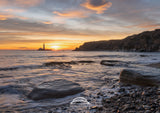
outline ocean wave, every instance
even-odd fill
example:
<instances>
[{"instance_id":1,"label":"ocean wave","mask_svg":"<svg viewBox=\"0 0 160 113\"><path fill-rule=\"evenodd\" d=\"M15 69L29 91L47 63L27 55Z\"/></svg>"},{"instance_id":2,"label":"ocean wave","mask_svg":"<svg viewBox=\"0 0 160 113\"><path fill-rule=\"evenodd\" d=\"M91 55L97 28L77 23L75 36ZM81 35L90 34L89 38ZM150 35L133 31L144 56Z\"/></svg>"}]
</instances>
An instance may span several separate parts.
<instances>
[{"instance_id":1,"label":"ocean wave","mask_svg":"<svg viewBox=\"0 0 160 113\"><path fill-rule=\"evenodd\" d=\"M45 56L48 57L67 57L67 55L60 55L58 56Z\"/></svg>"},{"instance_id":2,"label":"ocean wave","mask_svg":"<svg viewBox=\"0 0 160 113\"><path fill-rule=\"evenodd\" d=\"M24 55L6 55L3 57L10 58L17 57L15 58L20 57L24 57Z\"/></svg>"},{"instance_id":3,"label":"ocean wave","mask_svg":"<svg viewBox=\"0 0 160 113\"><path fill-rule=\"evenodd\" d=\"M80 61L76 61L62 62L47 62L42 65L45 66L49 66L62 65L68 65L81 64L94 63L94 61L86 60L87 61L83 60L82 60Z\"/></svg>"},{"instance_id":4,"label":"ocean wave","mask_svg":"<svg viewBox=\"0 0 160 113\"><path fill-rule=\"evenodd\" d=\"M19 66L6 67L0 68L0 71L7 71L12 70L10 71L14 70L28 68L28 69L39 68L43 66L41 65L17 65Z\"/></svg>"},{"instance_id":5,"label":"ocean wave","mask_svg":"<svg viewBox=\"0 0 160 113\"><path fill-rule=\"evenodd\" d=\"M85 64L94 63L94 61L85 60L87 61L83 60L80 60L82 61L70 61L66 62L68 61L64 62L65 61L59 62L61 61L57 62L46 62L41 65L21 65L9 67L6 67L0 68L0 71L11 71L20 69L24 69L28 68L29 69L33 69L45 67L55 66L57 68L61 68L58 66L64 67L64 66L68 67L69 65L80 64Z\"/></svg>"},{"instance_id":6,"label":"ocean wave","mask_svg":"<svg viewBox=\"0 0 160 113\"><path fill-rule=\"evenodd\" d=\"M125 57L121 55L96 55L94 56L78 56L75 58L101 58L110 57L114 57L118 58Z\"/></svg>"}]
</instances>

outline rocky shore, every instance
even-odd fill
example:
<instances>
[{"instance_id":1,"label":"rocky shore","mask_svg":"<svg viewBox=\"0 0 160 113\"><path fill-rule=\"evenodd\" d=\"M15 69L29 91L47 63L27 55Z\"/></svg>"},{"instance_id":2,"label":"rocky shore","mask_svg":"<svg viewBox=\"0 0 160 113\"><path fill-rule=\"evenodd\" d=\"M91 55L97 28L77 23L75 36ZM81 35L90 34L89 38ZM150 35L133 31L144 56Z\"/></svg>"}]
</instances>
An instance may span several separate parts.
<instances>
[{"instance_id":1,"label":"rocky shore","mask_svg":"<svg viewBox=\"0 0 160 113\"><path fill-rule=\"evenodd\" d=\"M144 75L139 73L134 70L123 69L119 75L119 79L114 79L108 78L104 79L105 84L103 85L110 86L112 90L106 92L107 89L102 90L102 88L98 89L95 94L91 93L88 95L83 94L83 93L78 96L86 98L89 104L88 104L86 108L86 105L82 106L78 106L80 102L78 102L76 107L72 109L71 102L72 100L67 103L59 105L38 106L29 108L13 108L15 109L5 108L3 112L3 110L0 111L3 113L11 113L14 111L18 113L160 113L160 88L159 75L155 76L149 75ZM42 83L37 86L29 93L28 98L29 98L35 101L40 101L44 99L56 98L60 98L79 93L85 91L85 89L78 84L71 81L64 80L62 79L61 79L53 81L47 82ZM122 66L128 65L124 62L123 62L115 60L103 60L99 63L104 66ZM158 68L160 63L153 63L153 64L146 65L151 67L159 69ZM62 65L62 63L53 62L48 65ZM86 63L86 61L81 61L81 63ZM113 96L109 96L110 93ZM92 63L91 61L88 63Z\"/></svg>"},{"instance_id":2,"label":"rocky shore","mask_svg":"<svg viewBox=\"0 0 160 113\"><path fill-rule=\"evenodd\" d=\"M153 79L147 76L142 75L133 71L125 70L123 70L120 75L120 81L126 84L121 84L120 82L120 87L118 91L120 93L110 98L103 97L102 103L103 103L102 111L100 112L113 113L160 113L160 92L159 79L152 81ZM149 65L147 65L155 68L159 68L159 65L160 63L154 63ZM131 84L135 84L136 85L131 85ZM160 76L159 74L158 78ZM126 82L127 79L127 84ZM130 86L129 84L130 82ZM136 86L137 85L139 86Z\"/></svg>"},{"instance_id":3,"label":"rocky shore","mask_svg":"<svg viewBox=\"0 0 160 113\"><path fill-rule=\"evenodd\" d=\"M27 113L33 113L37 112L50 113L160 113L160 88L156 87L148 87L130 86L131 85L127 86L121 85L121 87L118 92L120 93L110 98L107 97L102 94L103 93L98 92L97 95L96 97L95 95L95 99L102 97L102 105L98 106L91 106L91 108L87 110L81 110L77 112L76 110L71 110L70 108L70 104L58 106L39 107L38 108L26 109L26 110L24 109L16 112Z\"/></svg>"},{"instance_id":4,"label":"rocky shore","mask_svg":"<svg viewBox=\"0 0 160 113\"><path fill-rule=\"evenodd\" d=\"M129 86L128 88L124 87L120 88L119 93L120 91L120 95L115 95L114 97L107 99L104 98L103 102L103 106L102 109L107 113L160 113L160 89L157 87L143 87Z\"/></svg>"}]
</instances>

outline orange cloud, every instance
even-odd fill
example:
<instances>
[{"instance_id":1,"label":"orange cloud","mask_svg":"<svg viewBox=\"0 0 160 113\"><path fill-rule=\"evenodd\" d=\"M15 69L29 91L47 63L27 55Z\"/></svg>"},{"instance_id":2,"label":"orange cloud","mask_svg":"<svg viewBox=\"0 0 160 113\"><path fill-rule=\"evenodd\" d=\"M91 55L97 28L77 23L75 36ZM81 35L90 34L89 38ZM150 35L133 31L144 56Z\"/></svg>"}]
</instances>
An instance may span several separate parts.
<instances>
[{"instance_id":1,"label":"orange cloud","mask_svg":"<svg viewBox=\"0 0 160 113\"><path fill-rule=\"evenodd\" d=\"M6 20L10 18L16 18L24 20L28 19L28 18L20 16L11 15L7 14L0 14L0 20Z\"/></svg>"},{"instance_id":2,"label":"orange cloud","mask_svg":"<svg viewBox=\"0 0 160 113\"><path fill-rule=\"evenodd\" d=\"M39 4L45 0L0 0L0 6L13 6L17 5L15 6L26 7L31 7Z\"/></svg>"},{"instance_id":3,"label":"orange cloud","mask_svg":"<svg viewBox=\"0 0 160 113\"><path fill-rule=\"evenodd\" d=\"M107 0L98 0L100 1L96 0L88 0L84 3L80 5L88 9L96 11L97 14L101 14L106 10L112 6L112 3L110 2L105 1Z\"/></svg>"},{"instance_id":4,"label":"orange cloud","mask_svg":"<svg viewBox=\"0 0 160 113\"><path fill-rule=\"evenodd\" d=\"M87 16L83 11L74 11L63 13L56 11L53 12L53 13L58 15L58 16L70 18L83 18Z\"/></svg>"},{"instance_id":5,"label":"orange cloud","mask_svg":"<svg viewBox=\"0 0 160 113\"><path fill-rule=\"evenodd\" d=\"M22 9L4 9L3 11L11 13L20 13L26 11Z\"/></svg>"},{"instance_id":6,"label":"orange cloud","mask_svg":"<svg viewBox=\"0 0 160 113\"><path fill-rule=\"evenodd\" d=\"M0 20L7 20L7 18L11 18L13 16L9 15L0 15Z\"/></svg>"},{"instance_id":7,"label":"orange cloud","mask_svg":"<svg viewBox=\"0 0 160 113\"><path fill-rule=\"evenodd\" d=\"M52 22L48 21L45 21L41 23L45 24L54 24Z\"/></svg>"},{"instance_id":8,"label":"orange cloud","mask_svg":"<svg viewBox=\"0 0 160 113\"><path fill-rule=\"evenodd\" d=\"M44 0L15 0L15 2L17 5L29 7L37 5L43 1Z\"/></svg>"}]
</instances>

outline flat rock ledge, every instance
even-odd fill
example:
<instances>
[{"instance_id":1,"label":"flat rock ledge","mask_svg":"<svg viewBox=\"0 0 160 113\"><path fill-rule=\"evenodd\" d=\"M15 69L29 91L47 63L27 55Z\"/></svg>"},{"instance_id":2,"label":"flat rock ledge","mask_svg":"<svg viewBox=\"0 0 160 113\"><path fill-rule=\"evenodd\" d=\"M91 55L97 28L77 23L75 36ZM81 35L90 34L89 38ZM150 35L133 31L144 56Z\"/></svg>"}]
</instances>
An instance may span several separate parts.
<instances>
[{"instance_id":1,"label":"flat rock ledge","mask_svg":"<svg viewBox=\"0 0 160 113\"><path fill-rule=\"evenodd\" d=\"M147 75L143 75L137 72L132 70L125 69L121 71L120 76L120 82L127 84L131 84L143 86L160 86L160 75L154 76Z\"/></svg>"},{"instance_id":2,"label":"flat rock ledge","mask_svg":"<svg viewBox=\"0 0 160 113\"><path fill-rule=\"evenodd\" d=\"M32 99L33 100L38 100L52 98L61 98L72 95L79 93L84 91L84 87L83 89L78 83L74 83L74 82L62 79L57 79L59 80L44 82L36 87L29 93L28 98Z\"/></svg>"}]
</instances>

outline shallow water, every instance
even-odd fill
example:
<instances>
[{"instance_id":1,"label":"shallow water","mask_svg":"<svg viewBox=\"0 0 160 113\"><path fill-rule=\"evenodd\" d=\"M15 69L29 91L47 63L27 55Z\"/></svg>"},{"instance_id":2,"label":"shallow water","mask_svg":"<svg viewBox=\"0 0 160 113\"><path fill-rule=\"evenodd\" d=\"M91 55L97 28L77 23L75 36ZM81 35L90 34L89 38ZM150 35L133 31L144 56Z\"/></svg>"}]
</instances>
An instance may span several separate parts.
<instances>
[{"instance_id":1,"label":"shallow water","mask_svg":"<svg viewBox=\"0 0 160 113\"><path fill-rule=\"evenodd\" d=\"M26 109L40 106L57 105L64 104L70 102L74 98L81 95L79 94L67 97L60 99L48 99L40 101L33 101L25 97L36 85L46 81L51 81L57 79L65 79L76 82L87 90L81 94L86 95L94 95L98 90L113 91L116 93L116 89L110 89L111 86L107 86L106 81L104 80L108 79L110 83L113 80L118 80L119 74L121 70L127 68L136 70L147 75L160 75L160 69L152 68L144 65L156 62L160 62L160 53L150 53L144 52L146 53L126 52L88 52L66 51L55 51L57 52L51 51L0 51L0 109ZM94 63L88 63L84 64L80 63L75 65L62 66L45 66L44 63L61 61L59 62L82 61L94 61ZM116 60L123 61L123 64L116 66L104 66L99 63L103 60ZM145 55L145 57L141 57L141 55ZM106 91L106 95L109 95Z\"/></svg>"}]
</instances>

